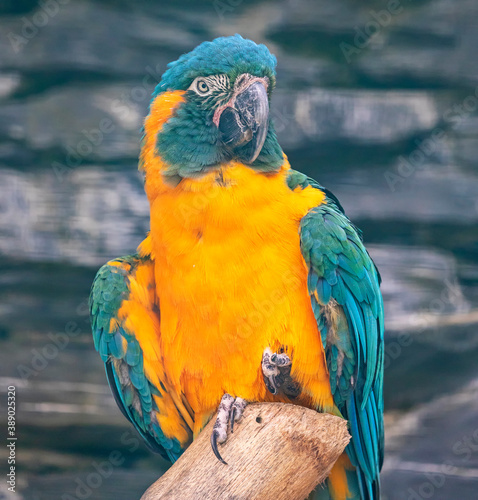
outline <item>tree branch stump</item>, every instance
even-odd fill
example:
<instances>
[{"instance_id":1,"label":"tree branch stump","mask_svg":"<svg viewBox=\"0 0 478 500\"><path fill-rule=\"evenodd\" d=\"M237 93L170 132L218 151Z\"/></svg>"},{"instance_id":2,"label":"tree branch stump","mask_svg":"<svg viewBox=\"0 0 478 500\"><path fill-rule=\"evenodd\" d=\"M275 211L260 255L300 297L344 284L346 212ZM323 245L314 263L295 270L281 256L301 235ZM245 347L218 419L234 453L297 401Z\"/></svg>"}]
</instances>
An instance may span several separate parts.
<instances>
[{"instance_id":1,"label":"tree branch stump","mask_svg":"<svg viewBox=\"0 0 478 500\"><path fill-rule=\"evenodd\" d=\"M235 426L233 435L229 433L227 442L218 448L227 465L221 464L212 452L210 442L214 418L174 465L144 493L141 500L224 500L249 500L253 499L302 500L320 483L328 476L333 465L344 450L350 439L346 420L327 414L323 414L300 406L278 403L258 403L247 406L243 418Z\"/></svg>"}]
</instances>

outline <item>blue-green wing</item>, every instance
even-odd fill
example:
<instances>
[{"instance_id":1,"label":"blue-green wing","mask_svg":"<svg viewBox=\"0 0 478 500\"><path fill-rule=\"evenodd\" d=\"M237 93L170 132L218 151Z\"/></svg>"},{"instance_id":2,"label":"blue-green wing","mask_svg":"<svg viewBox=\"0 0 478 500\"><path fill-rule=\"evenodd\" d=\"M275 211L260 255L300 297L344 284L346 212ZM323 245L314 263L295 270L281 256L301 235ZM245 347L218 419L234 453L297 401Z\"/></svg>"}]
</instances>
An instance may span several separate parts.
<instances>
[{"instance_id":1,"label":"blue-green wing","mask_svg":"<svg viewBox=\"0 0 478 500\"><path fill-rule=\"evenodd\" d=\"M135 256L128 256L108 263L99 270L93 284L90 297L90 313L95 347L103 360L109 385L117 403L124 416L133 424L150 449L173 461L177 459L183 451L176 439L166 438L158 422L158 409L152 395L166 397L165 390L152 384L145 375L143 367L143 352L134 332L126 328L125 323L118 318L118 312L122 304L130 295L129 282L139 266L149 264L146 259Z\"/></svg>"},{"instance_id":2,"label":"blue-green wing","mask_svg":"<svg viewBox=\"0 0 478 500\"><path fill-rule=\"evenodd\" d=\"M319 327L326 355L331 387L335 403L349 423L352 440L346 451L356 467L363 499L379 499L379 473L383 459L383 332L384 326L382 297L379 289L380 277L372 260L363 245L360 234L346 216L336 198L313 181L298 173L294 173L288 184L292 188L299 185L303 188L310 186L326 192L326 203L309 211L300 224L301 251L308 267L308 288L314 313Z\"/></svg>"}]
</instances>

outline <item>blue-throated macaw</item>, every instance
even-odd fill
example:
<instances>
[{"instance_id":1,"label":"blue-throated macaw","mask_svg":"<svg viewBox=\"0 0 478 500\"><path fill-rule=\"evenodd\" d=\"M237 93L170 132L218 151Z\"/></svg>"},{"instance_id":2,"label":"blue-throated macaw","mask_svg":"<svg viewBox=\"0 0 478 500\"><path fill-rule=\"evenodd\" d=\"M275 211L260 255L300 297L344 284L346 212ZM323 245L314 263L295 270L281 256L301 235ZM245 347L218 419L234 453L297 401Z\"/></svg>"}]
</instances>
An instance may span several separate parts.
<instances>
[{"instance_id":1,"label":"blue-throated macaw","mask_svg":"<svg viewBox=\"0 0 478 500\"><path fill-rule=\"evenodd\" d=\"M269 111L270 99L275 83L275 58L265 47L237 35L203 43L171 64L154 92L145 124L140 163L150 207L151 230L134 255L112 260L100 269L93 284L90 302L94 343L105 364L108 381L119 406L151 448L174 462L220 406L219 416L211 439L214 451L221 460L217 445L226 439L228 419L234 424L247 401L284 401L343 416L349 422L352 439L318 496L335 500L379 498L379 472L383 458L383 306L378 273L362 242L360 231L349 221L336 197L318 183L292 168L279 145Z\"/></svg>"}]
</instances>

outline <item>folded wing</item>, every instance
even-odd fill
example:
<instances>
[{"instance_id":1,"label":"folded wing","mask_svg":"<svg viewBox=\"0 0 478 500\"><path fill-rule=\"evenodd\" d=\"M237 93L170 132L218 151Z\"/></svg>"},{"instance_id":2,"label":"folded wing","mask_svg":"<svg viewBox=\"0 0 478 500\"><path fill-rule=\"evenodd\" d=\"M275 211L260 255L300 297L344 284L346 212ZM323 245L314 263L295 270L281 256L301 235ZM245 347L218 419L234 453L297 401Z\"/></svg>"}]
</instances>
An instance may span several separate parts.
<instances>
[{"instance_id":1,"label":"folded wing","mask_svg":"<svg viewBox=\"0 0 478 500\"><path fill-rule=\"evenodd\" d=\"M356 466L362 499L379 499L379 473L383 459L383 399L382 395L383 373L383 300L379 289L380 277L373 262L362 243L360 233L347 218L337 200L327 191L310 179L300 178L296 175L295 182L303 187L310 186L323 190L327 196L327 203L313 209L302 219L300 227L301 250L308 269L308 288L314 313L319 327L326 356L331 388L336 406L349 421L352 439L347 451L352 464Z\"/></svg>"},{"instance_id":2,"label":"folded wing","mask_svg":"<svg viewBox=\"0 0 478 500\"><path fill-rule=\"evenodd\" d=\"M90 311L95 347L103 360L109 385L117 403L124 416L131 422L150 448L167 459L175 462L192 438L191 430L193 418L181 404L175 404L174 395L168 386L167 378L164 373L160 347L160 326L159 305L156 297L154 278L154 266L151 258L134 255L110 261L99 270L93 284L90 297Z\"/></svg>"}]
</instances>

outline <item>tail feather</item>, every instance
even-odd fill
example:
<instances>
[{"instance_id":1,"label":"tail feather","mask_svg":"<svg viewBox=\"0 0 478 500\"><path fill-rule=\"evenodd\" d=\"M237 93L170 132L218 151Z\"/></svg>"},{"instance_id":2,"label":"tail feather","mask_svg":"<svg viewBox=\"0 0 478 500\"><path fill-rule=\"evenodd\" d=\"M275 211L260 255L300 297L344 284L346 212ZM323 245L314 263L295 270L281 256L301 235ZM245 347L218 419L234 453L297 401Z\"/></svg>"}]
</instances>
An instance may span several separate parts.
<instances>
[{"instance_id":1,"label":"tail feather","mask_svg":"<svg viewBox=\"0 0 478 500\"><path fill-rule=\"evenodd\" d=\"M341 463L341 458L333 468L340 468L341 472L335 470L335 474L327 479L323 484L318 486L310 496L308 500L380 500L380 484L378 480L373 482L368 481L362 472L358 469L348 467L347 464ZM336 483L338 480L342 482L346 479L346 488L338 488Z\"/></svg>"}]
</instances>

